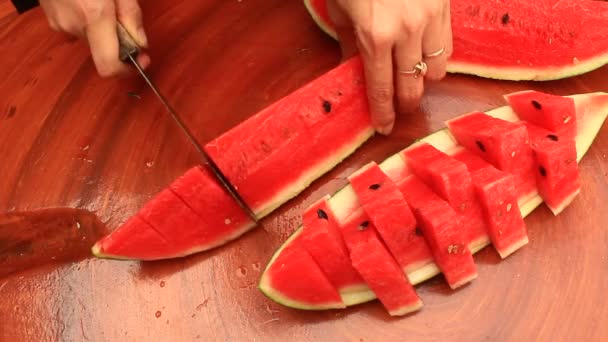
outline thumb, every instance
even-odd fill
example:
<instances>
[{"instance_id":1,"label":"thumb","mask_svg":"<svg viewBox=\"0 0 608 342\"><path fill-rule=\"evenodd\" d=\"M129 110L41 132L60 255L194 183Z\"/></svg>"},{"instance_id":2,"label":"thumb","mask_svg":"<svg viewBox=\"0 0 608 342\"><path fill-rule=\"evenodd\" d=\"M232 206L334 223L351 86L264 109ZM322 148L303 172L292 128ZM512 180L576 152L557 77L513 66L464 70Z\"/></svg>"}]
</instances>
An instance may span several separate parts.
<instances>
[{"instance_id":1,"label":"thumb","mask_svg":"<svg viewBox=\"0 0 608 342\"><path fill-rule=\"evenodd\" d=\"M341 49L343 61L355 55L358 49L357 47L356 38L353 27L352 22L343 9L337 4L336 0L328 0L327 3L328 13L331 20L334 23L335 29Z\"/></svg>"},{"instance_id":2,"label":"thumb","mask_svg":"<svg viewBox=\"0 0 608 342\"><path fill-rule=\"evenodd\" d=\"M118 19L140 47L147 47L148 43L143 24L142 12L137 0L115 0L116 8L116 14Z\"/></svg>"}]
</instances>

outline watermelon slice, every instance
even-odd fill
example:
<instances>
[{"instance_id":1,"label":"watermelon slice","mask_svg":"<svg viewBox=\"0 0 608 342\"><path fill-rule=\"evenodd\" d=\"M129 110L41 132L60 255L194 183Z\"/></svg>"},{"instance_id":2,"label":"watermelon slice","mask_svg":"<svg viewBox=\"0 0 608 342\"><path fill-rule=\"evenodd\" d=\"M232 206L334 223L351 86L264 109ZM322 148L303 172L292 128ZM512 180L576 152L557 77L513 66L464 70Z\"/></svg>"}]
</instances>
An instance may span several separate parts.
<instances>
[{"instance_id":1,"label":"watermelon slice","mask_svg":"<svg viewBox=\"0 0 608 342\"><path fill-rule=\"evenodd\" d=\"M375 227L363 214L355 215L353 220L347 220L341 228L342 234L348 248L352 264L359 272L387 310L391 316L401 316L419 310L422 306L422 302L400 267L380 240Z\"/></svg>"},{"instance_id":2,"label":"watermelon slice","mask_svg":"<svg viewBox=\"0 0 608 342\"><path fill-rule=\"evenodd\" d=\"M447 121L446 125L458 143L487 161L500 170L511 173L517 176L517 188L520 195L525 196L536 191L534 175L534 162L527 132L526 127L520 123L514 123L487 115L481 112L472 112Z\"/></svg>"},{"instance_id":3,"label":"watermelon slice","mask_svg":"<svg viewBox=\"0 0 608 342\"><path fill-rule=\"evenodd\" d=\"M478 75L482 77L511 80L548 80L564 78L585 73L598 68L608 63L608 2L572 0L540 0L536 1L518 0L507 1L501 0L450 0L450 7L453 38L453 53L448 62L447 72ZM334 26L328 14L326 0L303 0L309 12L318 25L333 38L337 38Z\"/></svg>"},{"instance_id":4,"label":"watermelon slice","mask_svg":"<svg viewBox=\"0 0 608 342\"><path fill-rule=\"evenodd\" d=\"M450 287L455 289L471 281L477 277L477 270L468 246L467 233L461 216L446 202L437 195L417 177L412 175L408 177L399 184L400 189L414 212L425 239L429 245L435 262L443 273Z\"/></svg>"},{"instance_id":5,"label":"watermelon slice","mask_svg":"<svg viewBox=\"0 0 608 342\"><path fill-rule=\"evenodd\" d=\"M396 185L379 167L375 162L371 162L348 177L350 183L363 209L375 227L388 249L406 273L419 267L421 263L428 263L432 258L430 249L424 241L421 230L417 226L416 221L402 193Z\"/></svg>"},{"instance_id":6,"label":"watermelon slice","mask_svg":"<svg viewBox=\"0 0 608 342\"><path fill-rule=\"evenodd\" d=\"M576 138L577 162L584 156L594 140L608 115L608 93L590 93L570 96L574 99L577 117L577 134ZM349 184L331 197L328 201L337 221L341 224L350 220L362 210L356 194ZM429 143L439 150L451 154L462 150L447 129L443 129L419 140ZM379 165L383 172L399 185L410 173L399 154L394 154ZM416 269L408 272L408 278L412 285L419 284L441 272L436 263L431 262L422 264ZM521 216L525 217L543 202L541 197L534 193L529 196L518 196L517 201ZM350 306L373 300L376 296L370 289L362 289L357 293L341 294L345 305ZM506 106L487 112L488 115L508 121L515 122L520 121L510 107ZM301 227L281 246L267 266L264 273L266 277L273 269L283 267L281 263L277 263L276 259L283 249L290 245L293 238L301 233ZM269 282L260 282L260 290L265 291L279 291L282 289L269 287ZM475 253L481 249L480 247L470 252ZM319 308L323 308L323 303L319 302ZM293 274L294 279L298 277L298 274ZM280 302L288 306L289 302ZM313 310L316 305L312 305Z\"/></svg>"},{"instance_id":7,"label":"watermelon slice","mask_svg":"<svg viewBox=\"0 0 608 342\"><path fill-rule=\"evenodd\" d=\"M486 223L481 205L475 195L470 173L465 164L453 158L424 141L405 150L402 154L409 169L436 193L440 195L461 217L466 234L466 239L470 248L474 250L477 246L486 245L488 237Z\"/></svg>"},{"instance_id":8,"label":"watermelon slice","mask_svg":"<svg viewBox=\"0 0 608 342\"><path fill-rule=\"evenodd\" d=\"M325 196L311 205L303 214L303 229L302 238L304 246L323 271L328 277L334 286L342 292L357 291L364 282L360 275L352 266L347 249L334 216L327 203L329 196Z\"/></svg>"},{"instance_id":9,"label":"watermelon slice","mask_svg":"<svg viewBox=\"0 0 608 342\"><path fill-rule=\"evenodd\" d=\"M564 138L570 139L574 139L576 132L576 113L573 99L571 98L544 93L532 90L528 90L510 94L504 97L514 111L521 119L544 128L557 134Z\"/></svg>"},{"instance_id":10,"label":"watermelon slice","mask_svg":"<svg viewBox=\"0 0 608 342\"><path fill-rule=\"evenodd\" d=\"M373 135L366 99L361 61L355 57L275 103L208 144L204 147L260 219L307 187L310 183L332 168L355 150ZM94 246L92 250L97 257L149 260L184 256L216 247L240 236L254 226L236 203L220 185L208 170L194 167L142 207L138 215L149 224L139 226L135 223L118 227L114 232ZM128 237L137 240L140 235L134 233L146 228L158 230L145 236L164 236L171 244L153 254L147 250L145 257L137 247L129 251L125 246L135 246L121 240ZM176 210L167 209L167 204Z\"/></svg>"},{"instance_id":11,"label":"watermelon slice","mask_svg":"<svg viewBox=\"0 0 608 342\"><path fill-rule=\"evenodd\" d=\"M341 308L345 306L337 290L303 246L300 234L293 236L289 239L290 243L273 255L272 261L281 267L267 268L260 280L260 288L265 295L278 302L294 308L305 309L330 309Z\"/></svg>"},{"instance_id":12,"label":"watermelon slice","mask_svg":"<svg viewBox=\"0 0 608 342\"><path fill-rule=\"evenodd\" d=\"M476 194L483 207L490 240L501 257L505 258L529 242L525 224L518 205L514 178L512 174L498 170L468 150L462 148L454 153L454 158L463 161L471 172L471 177Z\"/></svg>"},{"instance_id":13,"label":"watermelon slice","mask_svg":"<svg viewBox=\"0 0 608 342\"><path fill-rule=\"evenodd\" d=\"M577 153L575 143L573 140L563 137L558 134L544 129L532 124L526 124L528 130L531 143L530 145L534 153L536 173L536 179L539 193L554 215L557 215L567 207L580 192L581 188L578 166L576 159Z\"/></svg>"},{"instance_id":14,"label":"watermelon slice","mask_svg":"<svg viewBox=\"0 0 608 342\"><path fill-rule=\"evenodd\" d=\"M332 168L374 134L367 105L361 60L355 57L332 70L286 97L278 101L229 131L205 145L205 149L243 198L259 217L263 217L303 190L313 181Z\"/></svg>"}]
</instances>

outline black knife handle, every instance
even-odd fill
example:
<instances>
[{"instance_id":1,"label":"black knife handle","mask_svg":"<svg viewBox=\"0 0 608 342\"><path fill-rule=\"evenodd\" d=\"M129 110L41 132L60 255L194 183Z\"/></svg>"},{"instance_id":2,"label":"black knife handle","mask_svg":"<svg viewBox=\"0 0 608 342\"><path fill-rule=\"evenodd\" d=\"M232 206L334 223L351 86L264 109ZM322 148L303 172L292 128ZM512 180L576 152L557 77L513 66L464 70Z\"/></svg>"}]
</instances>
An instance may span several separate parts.
<instances>
[{"instance_id":1,"label":"black knife handle","mask_svg":"<svg viewBox=\"0 0 608 342\"><path fill-rule=\"evenodd\" d=\"M117 32L119 43L119 57L121 61L125 62L129 60L129 55L136 57L140 50L140 48L132 37L120 22L117 22Z\"/></svg>"}]
</instances>

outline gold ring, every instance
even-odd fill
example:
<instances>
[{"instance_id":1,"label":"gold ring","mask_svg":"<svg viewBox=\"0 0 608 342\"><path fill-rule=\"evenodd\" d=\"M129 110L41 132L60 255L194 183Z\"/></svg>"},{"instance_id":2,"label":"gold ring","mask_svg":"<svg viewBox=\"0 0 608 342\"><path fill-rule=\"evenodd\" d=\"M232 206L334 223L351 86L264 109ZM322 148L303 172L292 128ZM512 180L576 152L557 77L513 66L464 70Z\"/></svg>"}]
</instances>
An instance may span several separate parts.
<instances>
[{"instance_id":1,"label":"gold ring","mask_svg":"<svg viewBox=\"0 0 608 342\"><path fill-rule=\"evenodd\" d=\"M412 70L406 71L399 71L400 74L411 75L415 78L422 76L423 78L426 74L428 70L427 64L425 62L421 61L416 64Z\"/></svg>"},{"instance_id":2,"label":"gold ring","mask_svg":"<svg viewBox=\"0 0 608 342\"><path fill-rule=\"evenodd\" d=\"M431 58L441 56L445 51L445 47L442 47L441 49L433 53L429 54L424 54L424 58Z\"/></svg>"}]
</instances>

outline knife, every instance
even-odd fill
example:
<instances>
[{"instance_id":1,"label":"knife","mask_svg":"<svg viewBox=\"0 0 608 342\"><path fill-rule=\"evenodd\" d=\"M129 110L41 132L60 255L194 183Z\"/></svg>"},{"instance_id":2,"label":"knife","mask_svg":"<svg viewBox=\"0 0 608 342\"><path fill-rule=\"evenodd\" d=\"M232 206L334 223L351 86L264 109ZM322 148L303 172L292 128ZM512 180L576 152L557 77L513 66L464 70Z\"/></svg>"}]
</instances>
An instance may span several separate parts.
<instances>
[{"instance_id":1,"label":"knife","mask_svg":"<svg viewBox=\"0 0 608 342\"><path fill-rule=\"evenodd\" d=\"M245 202L212 159L208 155L201 146L176 112L170 105L166 99L145 72L136 60L136 57L140 50L139 46L120 22L117 22L117 31L119 42L119 57L121 61L132 63L149 87L169 113L175 122L197 151L202 160L203 164L207 164L216 178L238 204L255 223L258 223L258 219L253 211Z\"/></svg>"}]
</instances>

